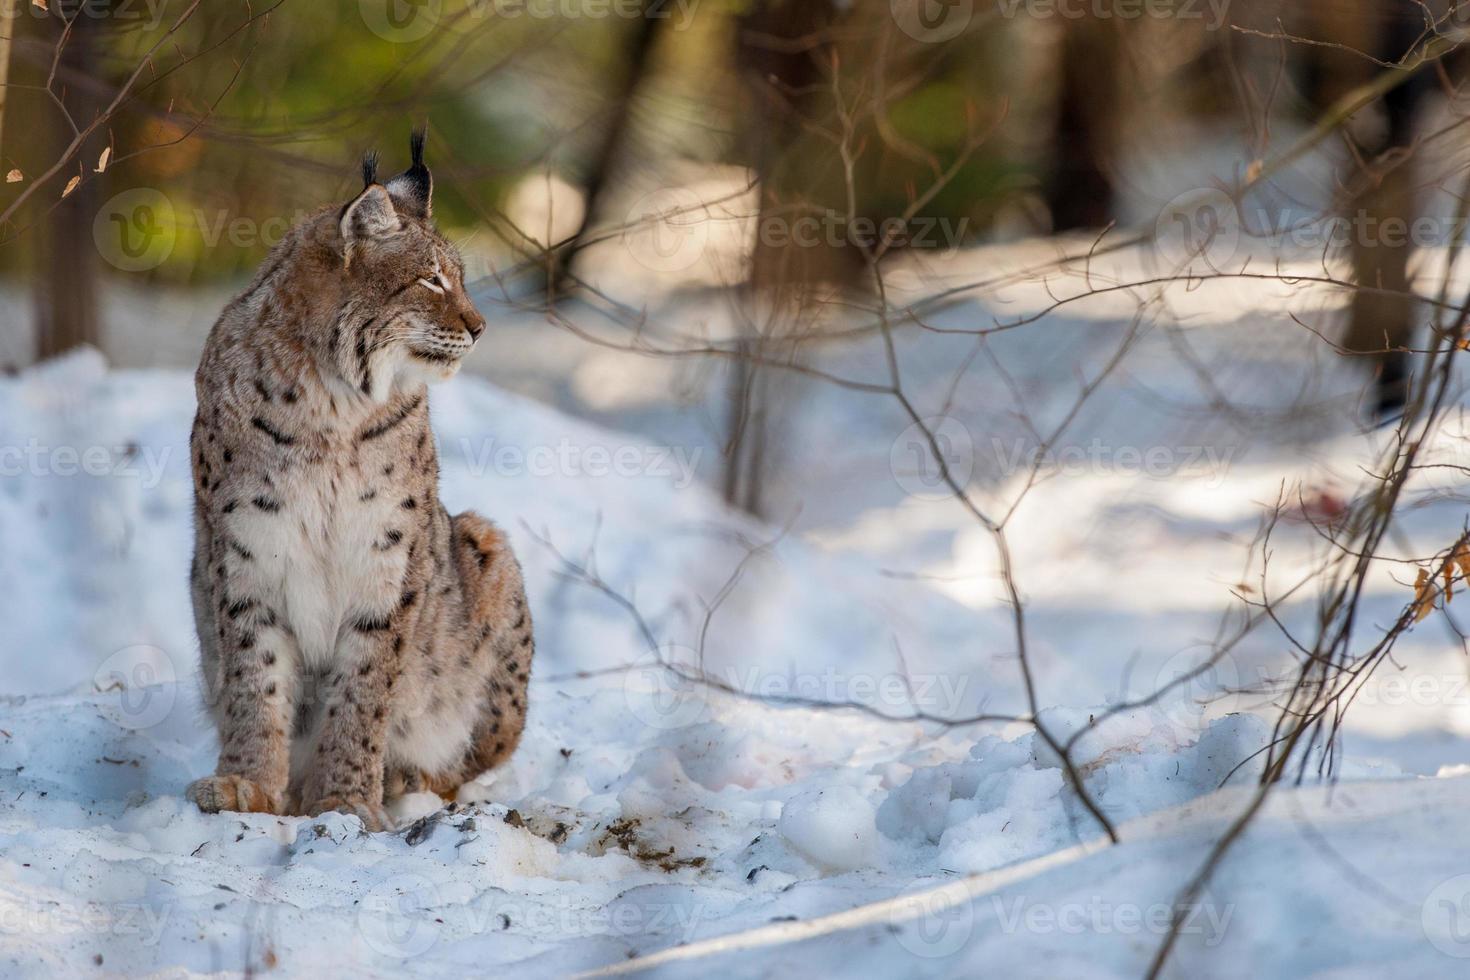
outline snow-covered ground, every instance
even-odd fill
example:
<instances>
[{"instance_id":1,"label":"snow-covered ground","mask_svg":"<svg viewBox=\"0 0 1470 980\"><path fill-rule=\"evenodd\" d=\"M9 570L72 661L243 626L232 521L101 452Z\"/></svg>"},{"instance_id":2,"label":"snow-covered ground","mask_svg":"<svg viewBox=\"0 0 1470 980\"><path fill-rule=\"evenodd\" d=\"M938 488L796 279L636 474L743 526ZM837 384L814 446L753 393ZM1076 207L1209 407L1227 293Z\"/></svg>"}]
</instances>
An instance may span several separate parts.
<instances>
[{"instance_id":1,"label":"snow-covered ground","mask_svg":"<svg viewBox=\"0 0 1470 980\"><path fill-rule=\"evenodd\" d=\"M111 370L91 351L0 380L0 974L21 976L227 973L456 975L515 965L536 976L628 969L662 974L1139 977L1162 940L1175 895L1250 792L1252 756L1270 732L1259 697L1199 698L1259 682L1291 663L1288 643L1268 627L1249 633L1207 678L1150 707L1119 713L1080 741L1075 761L1123 840L1108 847L1044 744L1024 724L923 725L903 717L1024 713L1013 634L986 537L913 461L905 421L891 403L815 385L801 394L775 507L793 520L787 533L727 510L708 487L718 463L667 362L610 352L557 363L546 322L507 316L477 355L564 376L539 402L465 375L432 395L446 505L486 512L506 526L524 563L539 636L527 736L510 764L469 787L450 811L428 798L406 800L398 833L365 834L354 817L201 816L181 797L186 782L211 770L215 752L194 684L195 646L188 607L190 374L179 370ZM1180 291L1161 327L1138 336L1118 377L1101 386L1009 523L1044 719L1063 736L1116 702L1188 671L1260 582L1247 558L1262 518L1281 496L1326 509L1357 494L1386 435L1347 424L1361 379L1327 364L1269 284ZM1470 950L1470 851L1456 832L1470 794L1470 707L1462 642L1439 614L1412 631L1352 712L1338 784L1281 789L1188 916L1167 976L1461 976ZM903 335L899 353L924 409L958 422L951 443L978 493L999 506L1018 498L1030 439L1017 402L1047 431L1126 335L1135 299L1095 300L994 338L963 385L948 383L974 339ZM1464 522L1464 485L1456 469L1425 471L1390 547L1417 556L1452 542ZM1047 305L1046 287L1026 282L934 316L936 325L992 324ZM1300 575L1325 547L1305 520L1276 529L1269 589ZM1016 248L933 264L906 286L915 293L1031 256ZM1365 613L1381 623L1404 607L1411 579L1385 571L1370 580ZM573 398L626 421L639 435L604 429L546 406ZM822 354L821 368L856 374L875 369L870 345ZM654 657L702 667L739 694L678 682ZM1202 398L1196 364L1243 400L1226 413ZM1434 445L1437 460L1465 462L1464 431L1455 419ZM638 612L565 573L587 568ZM1311 596L1281 604L1288 624L1310 620Z\"/></svg>"}]
</instances>

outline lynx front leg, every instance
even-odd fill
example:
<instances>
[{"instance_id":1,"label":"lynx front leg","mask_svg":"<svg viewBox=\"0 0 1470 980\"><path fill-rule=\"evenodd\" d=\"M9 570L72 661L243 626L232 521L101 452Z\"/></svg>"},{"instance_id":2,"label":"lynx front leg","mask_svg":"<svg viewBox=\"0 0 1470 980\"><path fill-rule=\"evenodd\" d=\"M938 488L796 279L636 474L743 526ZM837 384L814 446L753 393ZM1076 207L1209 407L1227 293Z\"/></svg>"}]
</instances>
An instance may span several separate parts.
<instances>
[{"instance_id":1,"label":"lynx front leg","mask_svg":"<svg viewBox=\"0 0 1470 980\"><path fill-rule=\"evenodd\" d=\"M231 811L282 813L290 766L288 733L297 692L293 638L273 610L259 600L247 596L231 598L222 583L226 580L223 560L212 571L213 588L206 587L200 601L217 603L199 621L213 623L215 635L202 641L213 644L216 656L207 659L206 669L214 675L206 678L221 744L215 775L194 781L185 793L203 812Z\"/></svg>"},{"instance_id":2,"label":"lynx front leg","mask_svg":"<svg viewBox=\"0 0 1470 980\"><path fill-rule=\"evenodd\" d=\"M369 831L385 830L392 825L384 808L384 767L386 726L394 687L399 678L403 639L393 615L362 613L348 625L337 647L335 671L327 678L315 744L299 794L302 812L310 816L333 810L357 815Z\"/></svg>"}]
</instances>

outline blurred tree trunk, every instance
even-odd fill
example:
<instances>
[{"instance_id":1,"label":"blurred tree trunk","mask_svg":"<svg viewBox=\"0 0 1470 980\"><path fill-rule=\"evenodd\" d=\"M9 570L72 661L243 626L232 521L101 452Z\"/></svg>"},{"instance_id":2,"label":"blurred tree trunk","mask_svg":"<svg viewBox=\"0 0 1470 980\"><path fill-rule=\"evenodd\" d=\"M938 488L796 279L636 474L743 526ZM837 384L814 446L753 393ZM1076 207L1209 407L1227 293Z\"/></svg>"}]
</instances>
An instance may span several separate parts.
<instances>
[{"instance_id":1,"label":"blurred tree trunk","mask_svg":"<svg viewBox=\"0 0 1470 980\"><path fill-rule=\"evenodd\" d=\"M1409 295L1408 263L1414 245L1406 235L1384 235L1385 221L1403 222L1407 229L1418 210L1413 192L1412 129L1414 112L1429 83L1430 73L1423 72L1389 92L1382 101L1381 125L1367 112L1349 128L1363 166L1344 180L1349 190L1344 205L1351 233L1350 258L1355 282L1372 290L1354 290L1344 342L1346 349L1364 354L1374 373L1373 411L1379 416L1391 416L1403 407L1409 380L1409 356L1403 349L1411 344L1417 306ZM1308 48L1307 92L1314 105L1323 110L1385 69L1366 58L1364 53L1384 61L1401 60L1422 33L1424 9L1411 4L1384 5L1374 0L1340 0L1330 8L1312 6L1313 38L1335 46Z\"/></svg>"},{"instance_id":2,"label":"blurred tree trunk","mask_svg":"<svg viewBox=\"0 0 1470 980\"><path fill-rule=\"evenodd\" d=\"M1416 209L1411 187L1411 167L1407 161L1375 177L1374 184L1357 199L1362 225L1353 224L1352 259L1354 281L1375 291L1354 290L1350 309L1349 322L1343 345L1351 351L1368 353L1375 375L1373 410L1377 416L1391 416L1404 407L1409 378L1408 354L1403 350L1412 340L1416 305L1408 294L1410 283L1408 264L1413 245L1406 238L1389 240L1380 232L1386 219L1395 218L1411 221ZM1403 109L1405 119L1412 114Z\"/></svg>"},{"instance_id":3,"label":"blurred tree trunk","mask_svg":"<svg viewBox=\"0 0 1470 980\"><path fill-rule=\"evenodd\" d=\"M546 272L546 287L549 300L564 289L566 277L589 229L594 227L604 203L609 183L621 154L628 142L633 101L639 88L650 74L653 56L665 17L651 15L666 10L663 4L645 4L644 13L630 29L627 46L622 80L610 97L611 118L599 141L583 184L585 206L582 220L577 230L564 246L548 253ZM557 243L547 242L549 248Z\"/></svg>"},{"instance_id":4,"label":"blurred tree trunk","mask_svg":"<svg viewBox=\"0 0 1470 980\"><path fill-rule=\"evenodd\" d=\"M862 252L828 236L827 214L846 215L844 179L832 144L813 140L808 124L829 126L837 114L826 71L837 70L830 30L838 14L832 5L822 0L758 0L737 19L734 62L747 105L742 139L758 190L757 229L745 282L736 303L743 331L728 380L726 459L723 490L727 502L758 516L769 517L766 493L797 398L799 380L787 369L762 367L763 362L774 360L799 364L800 329L821 287L852 285L861 279ZM800 219L817 219L821 229L812 236L798 235Z\"/></svg>"},{"instance_id":5,"label":"blurred tree trunk","mask_svg":"<svg viewBox=\"0 0 1470 980\"><path fill-rule=\"evenodd\" d=\"M838 15L834 5L823 0L758 0L737 22L736 65L749 106L745 130L746 154L759 184L759 229L777 228L791 231L802 216L824 218L824 212L847 215L845 176L832 144L808 133L809 124L835 130L836 109L828 72L838 70L838 49L830 34ZM802 292L811 285L852 286L859 281L864 267L860 251L819 234L816 241L797 241L793 234L757 234L749 274L750 286L768 293Z\"/></svg>"},{"instance_id":6,"label":"blurred tree trunk","mask_svg":"<svg viewBox=\"0 0 1470 980\"><path fill-rule=\"evenodd\" d=\"M1058 97L1052 137L1053 160L1046 193L1054 231L1101 228L1114 218L1113 149L1117 131L1120 92L1119 75L1123 70L1122 41L1116 16L1103 19L1090 12L1084 16L1064 21L1059 53Z\"/></svg>"},{"instance_id":7,"label":"blurred tree trunk","mask_svg":"<svg viewBox=\"0 0 1470 980\"><path fill-rule=\"evenodd\" d=\"M51 358L80 345L100 346L97 295L98 254L91 233L97 206L92 182L84 181L48 214L42 211L30 233L36 235L38 265L33 276L34 302L38 358ZM93 70L92 50L99 21L95 16L78 13L59 62L58 75L85 74ZM34 137L46 147L46 166L60 157L75 135L58 107L48 102L38 108ZM92 120L99 108L94 98L79 86L61 90L61 100L80 128ZM64 26L59 13L47 17L21 16L11 23L33 31L53 50L61 37ZM57 186L58 195L71 174L79 173L84 164L78 158ZM37 84L46 83L42 72Z\"/></svg>"},{"instance_id":8,"label":"blurred tree trunk","mask_svg":"<svg viewBox=\"0 0 1470 980\"><path fill-rule=\"evenodd\" d=\"M10 54L15 31L16 15L16 5L19 0L0 0L0 20L10 28L0 33L0 146L4 145L4 129L5 111L8 93Z\"/></svg>"}]
</instances>

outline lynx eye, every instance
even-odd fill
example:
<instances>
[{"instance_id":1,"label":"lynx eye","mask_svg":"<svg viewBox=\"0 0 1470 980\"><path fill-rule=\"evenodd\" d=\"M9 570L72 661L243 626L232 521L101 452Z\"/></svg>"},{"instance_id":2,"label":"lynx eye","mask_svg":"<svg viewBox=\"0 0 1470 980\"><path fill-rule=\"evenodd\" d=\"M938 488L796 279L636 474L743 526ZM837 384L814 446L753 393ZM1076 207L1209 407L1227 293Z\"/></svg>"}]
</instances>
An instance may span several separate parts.
<instances>
[{"instance_id":1,"label":"lynx eye","mask_svg":"<svg viewBox=\"0 0 1470 980\"><path fill-rule=\"evenodd\" d=\"M446 291L447 285L444 281L442 274L436 271L432 277L420 277L417 281L418 284L423 286L438 294L443 295Z\"/></svg>"}]
</instances>

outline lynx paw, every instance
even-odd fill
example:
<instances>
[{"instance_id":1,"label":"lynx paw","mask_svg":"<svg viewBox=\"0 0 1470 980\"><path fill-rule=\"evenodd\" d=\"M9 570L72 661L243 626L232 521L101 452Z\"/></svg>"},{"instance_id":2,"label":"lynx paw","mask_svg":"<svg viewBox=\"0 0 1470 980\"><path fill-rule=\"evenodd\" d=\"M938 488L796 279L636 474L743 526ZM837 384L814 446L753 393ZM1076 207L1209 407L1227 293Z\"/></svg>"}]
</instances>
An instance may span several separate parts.
<instances>
[{"instance_id":1,"label":"lynx paw","mask_svg":"<svg viewBox=\"0 0 1470 980\"><path fill-rule=\"evenodd\" d=\"M204 813L217 813L223 811L250 812L279 814L281 810L280 800L274 798L248 777L237 774L206 776L191 783L186 790L186 797Z\"/></svg>"},{"instance_id":2,"label":"lynx paw","mask_svg":"<svg viewBox=\"0 0 1470 980\"><path fill-rule=\"evenodd\" d=\"M385 772L384 787L384 798L390 800L409 794L422 792L429 788L431 781L430 774L418 768L390 768Z\"/></svg>"},{"instance_id":3,"label":"lynx paw","mask_svg":"<svg viewBox=\"0 0 1470 980\"><path fill-rule=\"evenodd\" d=\"M331 796L319 800L303 808L305 815L315 816L332 811L358 816L367 832L376 832L391 829L394 825L382 803L373 803L361 798Z\"/></svg>"}]
</instances>

